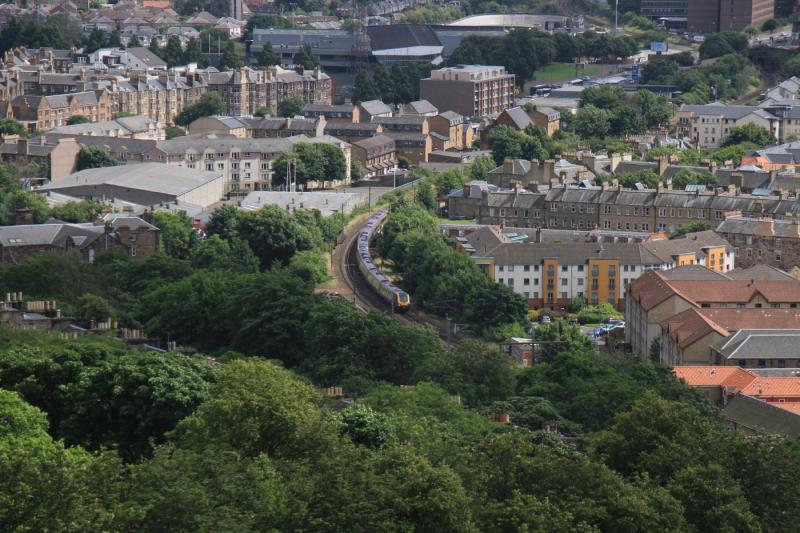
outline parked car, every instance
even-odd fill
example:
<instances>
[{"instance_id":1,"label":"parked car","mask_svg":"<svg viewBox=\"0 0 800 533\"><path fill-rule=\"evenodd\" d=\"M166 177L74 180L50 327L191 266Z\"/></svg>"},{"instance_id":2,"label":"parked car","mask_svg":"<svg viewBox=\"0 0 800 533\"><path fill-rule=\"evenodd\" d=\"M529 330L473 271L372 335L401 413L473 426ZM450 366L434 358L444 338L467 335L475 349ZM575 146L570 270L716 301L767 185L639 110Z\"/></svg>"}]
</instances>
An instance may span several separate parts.
<instances>
[{"instance_id":1,"label":"parked car","mask_svg":"<svg viewBox=\"0 0 800 533\"><path fill-rule=\"evenodd\" d=\"M551 323L551 319L550 316L546 315L544 315L541 319L541 323L544 324L549 324Z\"/></svg>"}]
</instances>

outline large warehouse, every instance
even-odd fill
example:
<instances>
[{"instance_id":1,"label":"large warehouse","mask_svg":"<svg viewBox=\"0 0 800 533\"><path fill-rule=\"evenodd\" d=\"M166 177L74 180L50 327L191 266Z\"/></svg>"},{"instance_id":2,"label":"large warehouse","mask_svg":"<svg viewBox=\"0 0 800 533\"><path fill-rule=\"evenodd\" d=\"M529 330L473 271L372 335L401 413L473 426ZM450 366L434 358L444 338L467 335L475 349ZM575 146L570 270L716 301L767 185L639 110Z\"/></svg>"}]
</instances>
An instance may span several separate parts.
<instances>
[{"instance_id":1,"label":"large warehouse","mask_svg":"<svg viewBox=\"0 0 800 533\"><path fill-rule=\"evenodd\" d=\"M116 199L146 206L169 202L186 203L206 207L224 198L226 190L226 180L222 173L196 170L185 167L171 166L158 163L141 163L118 166L89 169L77 172L41 187L36 191L49 191L84 199L108 200Z\"/></svg>"}]
</instances>

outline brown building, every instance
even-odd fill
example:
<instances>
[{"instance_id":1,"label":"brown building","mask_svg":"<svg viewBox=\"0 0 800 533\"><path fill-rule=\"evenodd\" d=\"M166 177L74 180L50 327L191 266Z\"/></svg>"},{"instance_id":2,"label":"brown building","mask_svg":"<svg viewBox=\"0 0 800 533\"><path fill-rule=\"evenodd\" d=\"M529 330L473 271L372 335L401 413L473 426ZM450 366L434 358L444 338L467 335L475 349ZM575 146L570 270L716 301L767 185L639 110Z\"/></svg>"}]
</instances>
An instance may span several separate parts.
<instances>
[{"instance_id":1,"label":"brown building","mask_svg":"<svg viewBox=\"0 0 800 533\"><path fill-rule=\"evenodd\" d=\"M307 118L313 118L324 117L328 123L341 122L357 123L360 122L360 111L358 106L347 104L340 105L322 104L307 104L302 111L303 116Z\"/></svg>"},{"instance_id":2,"label":"brown building","mask_svg":"<svg viewBox=\"0 0 800 533\"><path fill-rule=\"evenodd\" d=\"M394 140L388 136L382 135L378 135L373 137L365 139L352 143L351 152L353 161L358 163L362 169L365 177L369 177L385 175L388 169L395 167L397 164L397 154Z\"/></svg>"},{"instance_id":3,"label":"brown building","mask_svg":"<svg viewBox=\"0 0 800 533\"><path fill-rule=\"evenodd\" d=\"M800 281L792 279L734 279L729 275L689 266L668 271L650 270L629 284L626 302L626 340L631 346L633 352L643 357L649 356L653 341L660 338L663 324L669 325L668 320L679 313L692 309L796 309L800 303Z\"/></svg>"},{"instance_id":4,"label":"brown building","mask_svg":"<svg viewBox=\"0 0 800 533\"><path fill-rule=\"evenodd\" d=\"M409 133L397 131L386 131L384 134L394 140L398 154L408 158L413 164L417 165L423 162L427 162L432 149L432 140L430 135L419 133L409 132Z\"/></svg>"},{"instance_id":5,"label":"brown building","mask_svg":"<svg viewBox=\"0 0 800 533\"><path fill-rule=\"evenodd\" d=\"M586 188L556 186L545 192L508 191L488 193L481 199L478 222L484 224L504 224L511 227L544 227L558 229L594 229L658 232L666 232L688 223L706 221L716 225L733 212L749 217L800 218L800 200L796 198L763 197L715 191L680 191L661 188L655 189L635 190L607 186Z\"/></svg>"},{"instance_id":6,"label":"brown building","mask_svg":"<svg viewBox=\"0 0 800 533\"><path fill-rule=\"evenodd\" d=\"M711 33L725 31L740 31L750 26L758 26L765 21L773 18L775 10L774 0L718 0L714 1L689 1L687 12L687 28L690 32Z\"/></svg>"},{"instance_id":7,"label":"brown building","mask_svg":"<svg viewBox=\"0 0 800 533\"><path fill-rule=\"evenodd\" d=\"M800 264L800 223L796 220L777 220L770 218L761 218L737 216L730 216L720 223L716 231L735 247L737 251L737 262L740 267L749 267L759 264L769 265L787 271Z\"/></svg>"},{"instance_id":8,"label":"brown building","mask_svg":"<svg viewBox=\"0 0 800 533\"><path fill-rule=\"evenodd\" d=\"M420 96L441 111L452 111L468 117L495 116L513 105L515 75L507 73L503 66L461 65L432 71L430 78L420 80Z\"/></svg>"},{"instance_id":9,"label":"brown building","mask_svg":"<svg viewBox=\"0 0 800 533\"><path fill-rule=\"evenodd\" d=\"M5 116L14 118L25 124L29 131L44 131L57 127L67 125L68 120L74 116L84 116L92 122L107 121L112 119L112 110L109 95L103 91L86 91L75 93L46 96L18 96L9 103L5 103Z\"/></svg>"},{"instance_id":10,"label":"brown building","mask_svg":"<svg viewBox=\"0 0 800 533\"><path fill-rule=\"evenodd\" d=\"M159 232L158 228L137 217L109 215L100 223L74 224L54 224L20 225L0 227L0 264L21 264L32 255L41 252L69 253L74 252L80 253L87 261L93 261L97 253L112 250L120 250L132 257L147 258L157 252L159 247Z\"/></svg>"},{"instance_id":11,"label":"brown building","mask_svg":"<svg viewBox=\"0 0 800 533\"><path fill-rule=\"evenodd\" d=\"M43 169L42 173L29 178L36 185L61 178L74 172L80 147L74 138L61 137L51 138L44 135L31 140L6 135L0 144L0 155L4 161L23 167L31 163L36 163Z\"/></svg>"},{"instance_id":12,"label":"brown building","mask_svg":"<svg viewBox=\"0 0 800 533\"><path fill-rule=\"evenodd\" d=\"M452 111L446 111L428 119L430 131L448 138L447 147L443 150L468 150L472 148L474 132L468 120L463 116Z\"/></svg>"},{"instance_id":13,"label":"brown building","mask_svg":"<svg viewBox=\"0 0 800 533\"><path fill-rule=\"evenodd\" d=\"M381 134L384 130L383 126L378 123L363 122L359 123L341 122L338 121L334 122L326 122L324 128L324 134L339 138L348 142L353 142L375 136ZM325 120L321 116L320 120Z\"/></svg>"}]
</instances>

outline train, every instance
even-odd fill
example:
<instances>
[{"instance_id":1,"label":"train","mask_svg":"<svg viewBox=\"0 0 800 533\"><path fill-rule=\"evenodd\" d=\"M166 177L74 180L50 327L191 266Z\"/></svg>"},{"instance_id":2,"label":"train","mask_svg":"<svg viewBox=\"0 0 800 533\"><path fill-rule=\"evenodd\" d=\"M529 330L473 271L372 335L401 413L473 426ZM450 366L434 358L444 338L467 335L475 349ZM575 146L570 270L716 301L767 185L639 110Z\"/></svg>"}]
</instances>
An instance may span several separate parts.
<instances>
[{"instance_id":1,"label":"train","mask_svg":"<svg viewBox=\"0 0 800 533\"><path fill-rule=\"evenodd\" d=\"M357 249L358 265L360 272L375 292L397 312L406 312L411 305L411 298L409 294L397 286L382 273L374 263L370 249L370 244L375 234L382 226L388 215L388 209L381 209L371 216L360 231L357 240Z\"/></svg>"}]
</instances>

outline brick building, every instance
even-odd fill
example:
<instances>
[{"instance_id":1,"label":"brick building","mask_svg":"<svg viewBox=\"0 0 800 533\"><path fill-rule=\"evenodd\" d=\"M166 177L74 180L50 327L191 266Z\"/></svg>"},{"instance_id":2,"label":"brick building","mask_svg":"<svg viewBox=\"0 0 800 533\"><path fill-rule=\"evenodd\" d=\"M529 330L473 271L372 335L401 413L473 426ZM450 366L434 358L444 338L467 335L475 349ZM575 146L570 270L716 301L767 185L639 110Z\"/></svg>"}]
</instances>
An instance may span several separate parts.
<instances>
[{"instance_id":1,"label":"brick building","mask_svg":"<svg viewBox=\"0 0 800 533\"><path fill-rule=\"evenodd\" d=\"M381 176L386 174L389 169L397 166L397 154L394 140L388 136L382 135L371 137L353 143L351 148L353 161L358 163L365 177Z\"/></svg>"},{"instance_id":2,"label":"brick building","mask_svg":"<svg viewBox=\"0 0 800 533\"><path fill-rule=\"evenodd\" d=\"M503 66L461 65L432 71L430 78L420 80L420 97L428 101L440 111L452 111L468 117L495 116L513 105L515 76L508 73Z\"/></svg>"}]
</instances>

